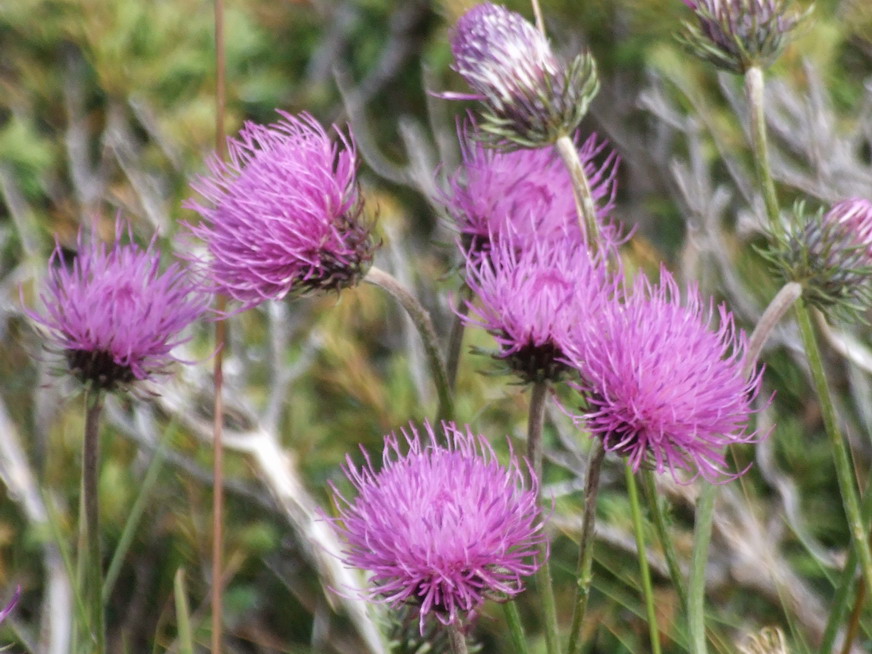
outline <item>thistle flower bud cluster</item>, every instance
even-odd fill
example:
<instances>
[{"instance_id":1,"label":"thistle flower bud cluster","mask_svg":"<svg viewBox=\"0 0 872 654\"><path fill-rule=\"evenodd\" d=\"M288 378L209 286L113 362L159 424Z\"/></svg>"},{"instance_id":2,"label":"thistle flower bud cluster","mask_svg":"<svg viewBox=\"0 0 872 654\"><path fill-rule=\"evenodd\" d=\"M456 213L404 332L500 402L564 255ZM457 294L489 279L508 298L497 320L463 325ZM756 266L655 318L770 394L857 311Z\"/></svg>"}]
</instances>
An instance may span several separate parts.
<instances>
[{"instance_id":1,"label":"thistle flower bud cluster","mask_svg":"<svg viewBox=\"0 0 872 654\"><path fill-rule=\"evenodd\" d=\"M835 204L829 211L806 215L803 205L796 206L797 227L787 233L773 237L774 245L764 253L785 281L794 281L803 285L803 298L809 303L825 312L834 313L844 319L856 318L857 314L872 307L872 202L858 197Z\"/></svg>"},{"instance_id":2,"label":"thistle flower bud cluster","mask_svg":"<svg viewBox=\"0 0 872 654\"><path fill-rule=\"evenodd\" d=\"M482 100L486 108L482 115L481 129L488 136L525 147L536 147L551 143L572 133L580 123L599 87L594 61L589 54L580 54L566 66L553 52L545 36L520 15L499 5L483 3L469 10L457 23L451 45L455 62L454 68L476 92L471 96L457 96Z\"/></svg>"},{"instance_id":3,"label":"thistle flower bud cluster","mask_svg":"<svg viewBox=\"0 0 872 654\"><path fill-rule=\"evenodd\" d=\"M685 31L678 37L694 54L722 69L735 73L742 74L753 66L766 68L779 56L795 27L808 14L795 10L793 0L682 0L696 15L697 23L684 22Z\"/></svg>"}]
</instances>

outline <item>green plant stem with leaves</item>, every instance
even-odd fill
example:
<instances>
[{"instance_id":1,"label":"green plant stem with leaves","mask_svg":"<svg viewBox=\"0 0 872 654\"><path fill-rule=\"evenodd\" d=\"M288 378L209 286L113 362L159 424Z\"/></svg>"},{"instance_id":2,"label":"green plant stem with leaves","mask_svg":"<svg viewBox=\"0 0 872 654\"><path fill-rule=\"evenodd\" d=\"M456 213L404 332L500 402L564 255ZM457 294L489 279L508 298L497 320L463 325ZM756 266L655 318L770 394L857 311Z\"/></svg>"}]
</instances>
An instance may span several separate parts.
<instances>
[{"instance_id":1,"label":"green plant stem with leaves","mask_svg":"<svg viewBox=\"0 0 872 654\"><path fill-rule=\"evenodd\" d=\"M591 587L594 538L594 529L600 474L606 452L600 439L596 438L590 453L585 482L584 508L579 547L579 557L576 575L577 589L573 612L568 650L569 654L581 654L583 643L581 633Z\"/></svg>"},{"instance_id":2,"label":"green plant stem with leaves","mask_svg":"<svg viewBox=\"0 0 872 654\"><path fill-rule=\"evenodd\" d=\"M82 479L82 486L86 542L84 550L80 554L85 560L84 566L86 591L85 595L88 608L90 636L88 640L91 654L105 654L105 644L104 606L102 596L103 582L99 519L99 499L98 492L100 445L100 437L99 422L104 400L102 391L88 390L85 395L86 413L83 448Z\"/></svg>"},{"instance_id":3,"label":"green plant stem with leaves","mask_svg":"<svg viewBox=\"0 0 872 654\"><path fill-rule=\"evenodd\" d=\"M625 472L628 495L630 503L642 585L650 636L652 654L660 654L661 650L659 630L657 621L655 603L651 578L647 558L643 519L640 506L638 490L634 473L631 466L626 463Z\"/></svg>"},{"instance_id":4,"label":"green plant stem with leaves","mask_svg":"<svg viewBox=\"0 0 872 654\"><path fill-rule=\"evenodd\" d=\"M532 387L528 423L528 458L538 485L537 500L541 507L541 499L543 456L542 436L546 401L548 394L548 381L535 381ZM548 654L559 654L559 635L556 613L556 606L553 590L553 582L547 552L547 546L543 544L540 548L542 563L537 573L537 581L545 622L546 647Z\"/></svg>"}]
</instances>

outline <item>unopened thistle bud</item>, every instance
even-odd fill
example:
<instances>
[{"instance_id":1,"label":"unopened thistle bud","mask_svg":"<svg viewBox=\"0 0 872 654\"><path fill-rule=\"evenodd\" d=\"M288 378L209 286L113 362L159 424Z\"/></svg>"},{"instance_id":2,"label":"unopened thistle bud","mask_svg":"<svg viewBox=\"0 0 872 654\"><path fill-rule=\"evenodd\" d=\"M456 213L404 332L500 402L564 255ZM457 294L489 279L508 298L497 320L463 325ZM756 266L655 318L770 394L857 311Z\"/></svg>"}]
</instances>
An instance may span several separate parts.
<instances>
[{"instance_id":1,"label":"unopened thistle bud","mask_svg":"<svg viewBox=\"0 0 872 654\"><path fill-rule=\"evenodd\" d=\"M682 0L696 15L697 23L684 22L685 31L679 38L696 55L722 69L735 73L742 74L752 67L766 68L778 57L785 46L791 32L808 13L795 10L793 0Z\"/></svg>"},{"instance_id":2,"label":"unopened thistle bud","mask_svg":"<svg viewBox=\"0 0 872 654\"><path fill-rule=\"evenodd\" d=\"M803 285L803 296L807 302L825 311L838 313L844 319L872 307L872 205L867 199L855 198L836 203L827 213L820 212L800 220L797 228L777 238L775 247L765 254L775 265L786 281L794 281ZM800 218L805 214L800 204L795 211Z\"/></svg>"},{"instance_id":3,"label":"unopened thistle bud","mask_svg":"<svg viewBox=\"0 0 872 654\"><path fill-rule=\"evenodd\" d=\"M520 15L499 5L484 3L474 7L461 17L457 24L451 44L455 63L454 68L475 91L475 95L454 97L480 99L486 106L480 125L482 131L498 140L505 140L524 147L539 147L571 134L580 123L599 87L594 61L588 53L580 54L567 66L553 53L545 36Z\"/></svg>"}]
</instances>

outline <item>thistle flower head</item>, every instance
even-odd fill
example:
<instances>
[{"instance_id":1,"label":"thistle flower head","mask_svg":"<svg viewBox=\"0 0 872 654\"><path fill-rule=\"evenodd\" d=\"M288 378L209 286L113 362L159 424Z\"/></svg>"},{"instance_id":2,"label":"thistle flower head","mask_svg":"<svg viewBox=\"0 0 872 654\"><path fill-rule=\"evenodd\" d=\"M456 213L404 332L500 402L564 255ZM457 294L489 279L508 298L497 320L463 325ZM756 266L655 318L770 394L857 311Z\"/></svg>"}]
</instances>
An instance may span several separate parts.
<instances>
[{"instance_id":1,"label":"thistle flower head","mask_svg":"<svg viewBox=\"0 0 872 654\"><path fill-rule=\"evenodd\" d=\"M500 5L484 2L467 11L457 23L451 45L455 63L454 68L475 91L474 97L483 101L486 108L481 126L483 131L500 140L506 140L525 147L535 147L554 142L558 137L571 134L579 124L598 88L594 61L588 54L580 55L567 66L554 55L544 35L520 15Z\"/></svg>"},{"instance_id":2,"label":"thistle flower head","mask_svg":"<svg viewBox=\"0 0 872 654\"><path fill-rule=\"evenodd\" d=\"M469 252L486 251L491 247L491 240L513 239L520 248L534 237L542 241L558 244L566 241L583 243L573 196L572 179L553 147L508 151L488 147L482 143L474 126L467 126L460 137L462 157L461 165L448 179L447 189L441 200L460 232L464 249ZM618 230L606 221L614 205L619 157L614 151L610 151L607 142L591 135L579 147L580 158L585 170L600 221L601 241L613 245L620 241Z\"/></svg>"},{"instance_id":3,"label":"thistle flower head","mask_svg":"<svg viewBox=\"0 0 872 654\"><path fill-rule=\"evenodd\" d=\"M77 254L70 262L58 244L51 258L48 279L40 296L44 307L43 313L27 310L29 317L48 330L50 348L61 352L65 359L67 371L83 383L100 390L111 391L135 381L147 379L167 373L170 364L177 359L171 354L174 347L188 340L181 332L204 313L209 299L185 268L174 262L161 273L160 258L154 239L144 251L134 243L122 244L122 229L119 221L114 244L110 246L79 234Z\"/></svg>"},{"instance_id":4,"label":"thistle flower head","mask_svg":"<svg viewBox=\"0 0 872 654\"><path fill-rule=\"evenodd\" d=\"M682 0L696 15L697 24L685 23L685 29L680 38L693 53L718 67L731 72L742 74L752 66L767 67L778 57L786 44L791 32L806 15L795 10L793 0Z\"/></svg>"},{"instance_id":5,"label":"thistle flower head","mask_svg":"<svg viewBox=\"0 0 872 654\"><path fill-rule=\"evenodd\" d=\"M829 211L807 215L801 203L795 207L798 227L774 236L774 246L763 254L774 264L777 271L786 281L794 281L803 285L803 299L825 312L834 313L846 321L856 317L872 306L872 202L860 197L837 202Z\"/></svg>"},{"instance_id":6,"label":"thistle flower head","mask_svg":"<svg viewBox=\"0 0 872 654\"><path fill-rule=\"evenodd\" d=\"M592 258L588 248L579 243L556 247L534 238L525 249L517 250L509 241L501 241L485 256L467 256L466 282L477 300L467 302L470 312L462 318L466 324L482 327L492 334L500 348L494 355L525 382L559 380L568 369L566 359L572 347L578 325L597 313L617 291L618 277L609 274L603 258Z\"/></svg>"},{"instance_id":7,"label":"thistle flower head","mask_svg":"<svg viewBox=\"0 0 872 654\"><path fill-rule=\"evenodd\" d=\"M584 394L588 405L580 419L594 436L601 438L606 450L625 455L634 469L651 463L657 472L687 470L712 481L727 477L724 449L728 444L753 441L758 435L747 431L752 401L761 386L761 372L746 378L742 368L746 337L735 328L733 317L722 304L715 313L711 304L706 307L695 288L688 288L686 301L679 300L679 291L672 277L663 269L658 287L641 277L622 303L612 302L579 330L578 347L572 358L583 380L575 387ZM710 324L716 315L721 325L713 329Z\"/></svg>"},{"instance_id":8,"label":"thistle flower head","mask_svg":"<svg viewBox=\"0 0 872 654\"><path fill-rule=\"evenodd\" d=\"M206 243L210 257L206 264L215 289L250 307L269 299L282 299L286 294L323 290L336 290L356 284L371 264L373 247L368 226L361 221L362 203L356 179L356 153L352 139L339 133L335 143L315 119L304 113L297 117L280 111L281 121L265 126L247 122L236 139L228 139L229 161L214 157L208 163L211 175L197 179L192 186L207 202L189 201L186 206L199 212L204 221L190 230Z\"/></svg>"},{"instance_id":9,"label":"thistle flower head","mask_svg":"<svg viewBox=\"0 0 872 654\"><path fill-rule=\"evenodd\" d=\"M350 501L333 487L339 517L328 518L347 545L341 556L346 564L369 571L371 588L366 598L398 608L409 605L419 611L421 631L428 616L434 616L444 624L460 623L488 598L508 599L523 591L523 578L534 573L540 565L539 546L545 541L535 488L527 488L519 460L512 454L507 467L500 464L486 439L443 422L440 435L427 423L423 440L414 427L402 431L402 439L393 434L385 437L381 469L377 471L365 450L366 464L358 468L348 457L343 470L358 494Z\"/></svg>"}]
</instances>

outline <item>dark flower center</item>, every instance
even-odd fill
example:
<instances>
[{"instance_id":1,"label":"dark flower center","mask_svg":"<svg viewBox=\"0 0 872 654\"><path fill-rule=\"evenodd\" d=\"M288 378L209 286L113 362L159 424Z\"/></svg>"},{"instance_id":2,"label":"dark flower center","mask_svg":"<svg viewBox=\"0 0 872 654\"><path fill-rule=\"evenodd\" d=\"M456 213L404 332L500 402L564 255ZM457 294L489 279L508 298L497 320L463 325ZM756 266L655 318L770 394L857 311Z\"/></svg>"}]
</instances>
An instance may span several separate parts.
<instances>
[{"instance_id":1,"label":"dark flower center","mask_svg":"<svg viewBox=\"0 0 872 654\"><path fill-rule=\"evenodd\" d=\"M512 370L526 382L547 381L556 381L562 378L563 374L568 370L568 366L561 361L566 357L562 350L552 342L548 342L538 345L529 343L507 357L507 361Z\"/></svg>"},{"instance_id":2,"label":"dark flower center","mask_svg":"<svg viewBox=\"0 0 872 654\"><path fill-rule=\"evenodd\" d=\"M110 353L99 350L66 350L65 355L70 371L75 377L83 383L90 383L102 390L111 391L115 389L118 384L125 384L134 381L135 377L130 366L117 364Z\"/></svg>"}]
</instances>

